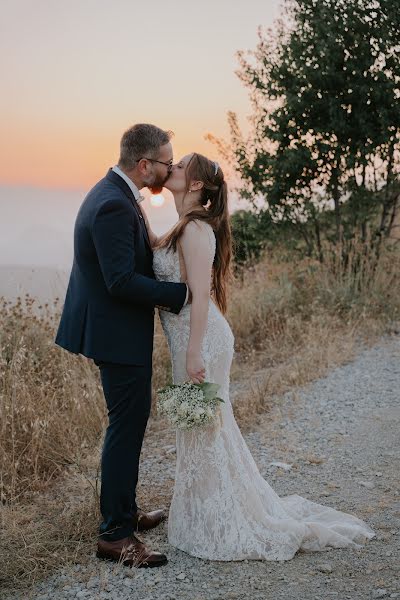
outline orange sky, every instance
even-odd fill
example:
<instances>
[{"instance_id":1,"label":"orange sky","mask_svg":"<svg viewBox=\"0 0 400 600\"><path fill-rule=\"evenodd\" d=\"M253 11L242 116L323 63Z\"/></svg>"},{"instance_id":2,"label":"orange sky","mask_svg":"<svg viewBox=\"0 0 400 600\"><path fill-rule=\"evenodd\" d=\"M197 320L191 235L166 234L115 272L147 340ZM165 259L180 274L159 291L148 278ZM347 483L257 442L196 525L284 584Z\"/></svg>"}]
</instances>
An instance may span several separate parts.
<instances>
[{"instance_id":1,"label":"orange sky","mask_svg":"<svg viewBox=\"0 0 400 600\"><path fill-rule=\"evenodd\" d=\"M69 0L2 0L2 16L0 26L0 55L2 78L1 113L0 184L66 188L89 188L117 160L120 135L134 122L152 122L175 133L173 141L175 158L194 150L217 158L216 149L203 138L208 131L223 137L228 137L226 114L229 109L238 112L242 124L246 127L246 115L250 112L247 93L234 73L237 64L234 54L238 49L254 48L257 42L257 26L270 26L279 13L279 0L248 0L234 4L227 0L205 0L195 3L182 0L158 1L140 4L131 0Z\"/></svg>"},{"instance_id":2,"label":"orange sky","mask_svg":"<svg viewBox=\"0 0 400 600\"><path fill-rule=\"evenodd\" d=\"M7 184L29 185L41 187L86 188L103 175L107 169L118 161L119 139L125 127L120 125L113 131L93 131L74 129L65 130L63 127L47 128L45 124L41 127L34 124L19 128L11 124L3 127L4 137L8 142L0 151L0 182ZM208 129L202 131L193 126L176 123L175 127L170 121L166 124L155 119L151 121L174 130L173 145L175 158L194 150L208 155L212 158L217 158L216 149L203 138Z\"/></svg>"}]
</instances>

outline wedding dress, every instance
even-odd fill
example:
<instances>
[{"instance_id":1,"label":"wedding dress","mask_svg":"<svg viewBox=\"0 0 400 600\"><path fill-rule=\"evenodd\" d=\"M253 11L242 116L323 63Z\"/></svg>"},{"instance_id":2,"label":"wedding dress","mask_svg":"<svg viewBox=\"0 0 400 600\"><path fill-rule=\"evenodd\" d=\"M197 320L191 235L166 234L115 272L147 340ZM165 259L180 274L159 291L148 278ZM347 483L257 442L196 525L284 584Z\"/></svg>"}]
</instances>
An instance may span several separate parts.
<instances>
[{"instance_id":1,"label":"wedding dress","mask_svg":"<svg viewBox=\"0 0 400 600\"><path fill-rule=\"evenodd\" d=\"M168 523L168 540L171 545L196 557L206 559L227 561L249 559L290 560L298 550L316 551L342 547L358 548L375 534L367 524L355 516L318 504L296 494L280 498L261 475L235 421L229 397L230 369L234 351L234 337L228 322L210 297L207 326L202 345L202 356L205 364L206 380L220 384L219 395L224 401L221 405L221 416L212 426L187 431L176 430L176 476ZM190 380L186 371L186 352L190 329L190 305L185 305L178 315L161 309L159 313L171 354L174 384ZM154 248L153 271L158 280L180 282L179 254L172 249ZM216 241L212 227L207 223L201 223L208 230L210 251L214 258Z\"/></svg>"}]
</instances>

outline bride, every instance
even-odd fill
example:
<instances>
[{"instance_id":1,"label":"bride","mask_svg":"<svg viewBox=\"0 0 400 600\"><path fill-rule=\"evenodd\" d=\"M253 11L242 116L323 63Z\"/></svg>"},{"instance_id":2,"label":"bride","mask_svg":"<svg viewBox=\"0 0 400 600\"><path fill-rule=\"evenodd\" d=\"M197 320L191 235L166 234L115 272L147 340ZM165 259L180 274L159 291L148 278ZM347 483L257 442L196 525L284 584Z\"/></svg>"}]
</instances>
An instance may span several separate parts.
<instances>
[{"instance_id":1,"label":"bride","mask_svg":"<svg viewBox=\"0 0 400 600\"><path fill-rule=\"evenodd\" d=\"M343 547L358 548L375 534L367 524L355 516L318 504L296 494L280 498L261 475L236 423L229 397L229 378L234 349L234 336L225 316L227 305L227 283L230 275L231 235L227 199L227 188L223 173L218 164L197 153L184 157L174 168L165 186L173 193L179 220L165 236L157 238L145 216L153 249L153 265L156 279L168 281L187 281L192 293L192 303L185 306L178 315L161 309L159 314L171 354L174 383L211 381L220 384L219 396L223 398L221 417L212 426L190 430L176 430L177 463L175 484L168 522L168 540L171 545L196 557L205 559L230 561L248 559L289 560L301 549L312 551Z\"/></svg>"}]
</instances>

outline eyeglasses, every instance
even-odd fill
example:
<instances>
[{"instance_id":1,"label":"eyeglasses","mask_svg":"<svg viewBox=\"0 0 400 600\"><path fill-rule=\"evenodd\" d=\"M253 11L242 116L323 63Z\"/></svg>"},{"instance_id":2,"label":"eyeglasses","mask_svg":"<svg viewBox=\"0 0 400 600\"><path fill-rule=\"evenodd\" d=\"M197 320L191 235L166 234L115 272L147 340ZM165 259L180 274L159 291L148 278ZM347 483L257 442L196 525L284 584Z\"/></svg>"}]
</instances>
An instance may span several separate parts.
<instances>
[{"instance_id":1,"label":"eyeglasses","mask_svg":"<svg viewBox=\"0 0 400 600\"><path fill-rule=\"evenodd\" d=\"M136 161L138 162L143 159L145 159L151 162L154 162L162 164L166 166L167 166L167 171L169 174L172 170L173 166L173 161L165 162L150 158L144 157L141 158Z\"/></svg>"}]
</instances>

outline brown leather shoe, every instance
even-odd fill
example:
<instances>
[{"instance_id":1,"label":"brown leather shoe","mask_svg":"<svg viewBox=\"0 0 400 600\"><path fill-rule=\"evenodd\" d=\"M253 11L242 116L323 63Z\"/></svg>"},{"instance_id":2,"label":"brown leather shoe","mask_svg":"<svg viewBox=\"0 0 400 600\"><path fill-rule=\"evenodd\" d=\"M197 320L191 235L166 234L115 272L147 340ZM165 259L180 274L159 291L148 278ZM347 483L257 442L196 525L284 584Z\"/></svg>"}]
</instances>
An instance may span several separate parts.
<instances>
[{"instance_id":1,"label":"brown leather shoe","mask_svg":"<svg viewBox=\"0 0 400 600\"><path fill-rule=\"evenodd\" d=\"M151 568L161 566L168 562L167 557L161 553L149 550L139 539L133 535L116 541L106 541L101 538L98 539L97 550L96 556L101 559L119 562L126 566L141 568Z\"/></svg>"},{"instance_id":2,"label":"brown leather shoe","mask_svg":"<svg viewBox=\"0 0 400 600\"><path fill-rule=\"evenodd\" d=\"M138 508L134 521L134 526L136 531L146 531L156 527L168 517L165 511L161 509L146 513Z\"/></svg>"}]
</instances>

